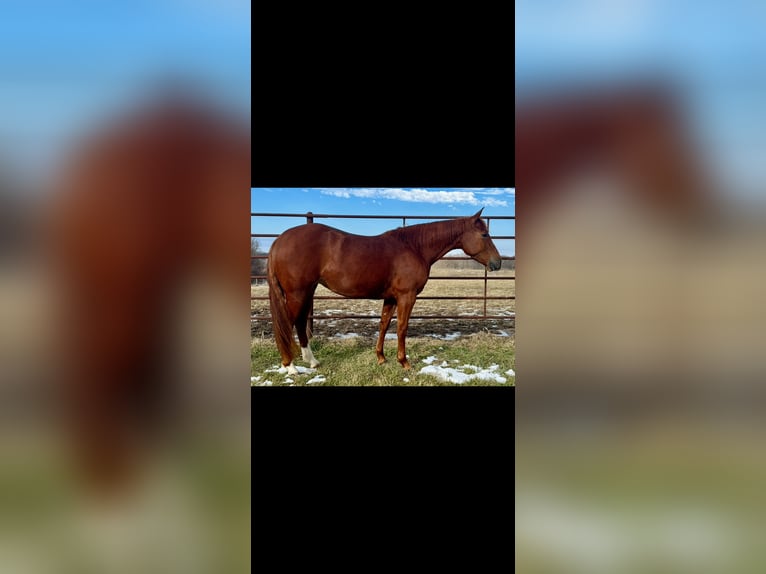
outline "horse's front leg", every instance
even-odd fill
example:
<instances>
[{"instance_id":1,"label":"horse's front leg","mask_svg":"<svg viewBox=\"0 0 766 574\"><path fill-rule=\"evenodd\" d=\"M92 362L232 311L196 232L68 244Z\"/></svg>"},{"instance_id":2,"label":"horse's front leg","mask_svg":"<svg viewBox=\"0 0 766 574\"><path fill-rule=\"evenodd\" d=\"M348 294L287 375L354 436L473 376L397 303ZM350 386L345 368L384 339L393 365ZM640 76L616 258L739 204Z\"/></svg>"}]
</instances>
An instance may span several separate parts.
<instances>
[{"instance_id":1,"label":"horse's front leg","mask_svg":"<svg viewBox=\"0 0 766 574\"><path fill-rule=\"evenodd\" d=\"M378 359L378 364L384 364L386 361L383 351L385 335L389 327L393 314L393 312L396 306L396 299L386 299L384 301L380 323L380 331L376 347L376 352Z\"/></svg>"},{"instance_id":2,"label":"horse's front leg","mask_svg":"<svg viewBox=\"0 0 766 574\"><path fill-rule=\"evenodd\" d=\"M404 369L410 369L410 364L407 358L405 345L409 319L411 314L412 309L415 302L415 293L411 295L405 295L400 297L397 302L397 325L398 347L397 358Z\"/></svg>"}]
</instances>

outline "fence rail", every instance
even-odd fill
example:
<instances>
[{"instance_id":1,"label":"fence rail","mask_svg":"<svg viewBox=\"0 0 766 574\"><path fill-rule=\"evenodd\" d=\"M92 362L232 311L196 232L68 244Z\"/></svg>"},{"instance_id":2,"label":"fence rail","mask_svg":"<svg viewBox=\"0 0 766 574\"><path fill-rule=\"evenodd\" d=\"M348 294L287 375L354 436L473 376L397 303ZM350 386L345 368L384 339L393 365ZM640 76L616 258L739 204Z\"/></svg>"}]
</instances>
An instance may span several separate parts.
<instances>
[{"instance_id":1,"label":"fence rail","mask_svg":"<svg viewBox=\"0 0 766 574\"><path fill-rule=\"evenodd\" d=\"M466 318L479 319L508 320L515 319L515 315L487 315L487 300L515 300L515 295L499 296L491 296L487 294L489 281L515 281L515 277L495 277L489 275L485 266L483 277L471 277L448 275L429 276L429 280L460 280L483 281L484 287L483 296L419 296L418 299L427 300L483 300L483 312L479 315L412 315L411 319L462 319ZM409 215L354 215L302 213L261 213L251 212L251 219L269 217L303 218L308 223L313 223L315 219L380 219L401 220L403 226L407 226L407 220L437 220L454 219L463 216ZM313 319L379 319L379 315L335 314L329 315L313 315L313 302L308 319L313 329ZM515 220L515 216L483 216L489 229L492 220ZM276 238L280 234L258 233L251 233L250 238ZM272 320L270 315L251 315L251 322ZM315 296L314 300L346 300L341 296ZM440 260L472 260L469 256L448 256ZM515 235L496 236L492 235L493 239L502 239L515 240ZM268 255L251 255L251 260L268 259ZM267 296L250 296L251 300L268 300ZM267 279L266 275L251 275L251 279ZM501 260L515 260L515 256L502 256Z\"/></svg>"}]
</instances>

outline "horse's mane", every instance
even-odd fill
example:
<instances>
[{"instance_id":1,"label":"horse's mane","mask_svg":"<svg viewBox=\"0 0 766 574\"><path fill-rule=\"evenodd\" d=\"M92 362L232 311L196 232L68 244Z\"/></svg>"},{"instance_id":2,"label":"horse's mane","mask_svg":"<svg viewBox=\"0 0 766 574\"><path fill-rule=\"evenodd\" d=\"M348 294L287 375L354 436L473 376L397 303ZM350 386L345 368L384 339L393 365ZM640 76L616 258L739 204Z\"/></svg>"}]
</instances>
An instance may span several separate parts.
<instances>
[{"instance_id":1,"label":"horse's mane","mask_svg":"<svg viewBox=\"0 0 766 574\"><path fill-rule=\"evenodd\" d=\"M391 236L413 247L418 251L422 251L425 249L440 249L447 245L453 245L463 233L465 229L465 222L466 218L457 218L459 219L448 220L396 228L385 233L383 235Z\"/></svg>"}]
</instances>

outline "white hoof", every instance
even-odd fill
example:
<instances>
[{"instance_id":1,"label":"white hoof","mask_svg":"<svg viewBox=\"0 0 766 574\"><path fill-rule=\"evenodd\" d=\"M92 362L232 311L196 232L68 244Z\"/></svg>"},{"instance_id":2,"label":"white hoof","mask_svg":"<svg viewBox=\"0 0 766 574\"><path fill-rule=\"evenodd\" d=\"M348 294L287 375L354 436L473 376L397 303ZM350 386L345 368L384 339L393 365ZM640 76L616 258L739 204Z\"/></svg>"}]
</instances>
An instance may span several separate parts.
<instances>
[{"instance_id":1,"label":"white hoof","mask_svg":"<svg viewBox=\"0 0 766 574\"><path fill-rule=\"evenodd\" d=\"M295 375L299 374L298 371L291 361L291 363L287 366L287 374L290 375Z\"/></svg>"},{"instance_id":2,"label":"white hoof","mask_svg":"<svg viewBox=\"0 0 766 574\"><path fill-rule=\"evenodd\" d=\"M315 368L320 364L313 354L309 344L305 347L301 347L302 356L303 360L309 363L311 368Z\"/></svg>"}]
</instances>

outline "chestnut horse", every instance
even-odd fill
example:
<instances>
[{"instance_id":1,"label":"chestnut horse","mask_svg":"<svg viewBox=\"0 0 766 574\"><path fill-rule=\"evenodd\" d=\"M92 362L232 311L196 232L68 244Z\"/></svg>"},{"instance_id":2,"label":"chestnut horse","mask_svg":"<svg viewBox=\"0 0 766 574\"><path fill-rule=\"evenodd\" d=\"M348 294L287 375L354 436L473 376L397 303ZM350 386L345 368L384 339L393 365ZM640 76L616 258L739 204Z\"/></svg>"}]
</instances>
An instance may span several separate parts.
<instances>
[{"instance_id":1,"label":"chestnut horse","mask_svg":"<svg viewBox=\"0 0 766 574\"><path fill-rule=\"evenodd\" d=\"M292 331L296 327L303 357L313 368L319 364L310 349L307 319L316 287L320 284L345 297L380 299L384 300L376 349L379 364L384 363L383 342L395 308L397 312L398 360L405 369L411 368L404 349L409 319L416 297L426 285L432 265L449 251L458 248L493 271L501 268L501 258L489 235L480 211L473 216L398 228L373 237L350 234L326 225L311 223L288 229L275 240L269 252L268 271L270 303L276 342L288 374L298 373L292 362L294 341Z\"/></svg>"},{"instance_id":2,"label":"chestnut horse","mask_svg":"<svg viewBox=\"0 0 766 574\"><path fill-rule=\"evenodd\" d=\"M660 84L649 83L588 90L580 94L575 91L516 99L516 186L525 192L519 226L535 231L539 216L563 200L566 195L583 189L577 185L578 174L598 168L616 177L620 185L614 192L630 196L659 215L670 215L677 223L694 218L711 209L711 176L706 169L680 98L671 88Z\"/></svg>"},{"instance_id":3,"label":"chestnut horse","mask_svg":"<svg viewBox=\"0 0 766 574\"><path fill-rule=\"evenodd\" d=\"M223 285L221 301L244 302L248 254L242 240L245 231L234 224L248 208L250 164L250 138L248 125L228 111L186 93L171 92L149 100L99 126L78 143L56 179L56 194L51 204L50 243L60 280L61 345L67 360L62 367L62 382L76 447L86 477L93 486L111 489L125 485L139 459L133 455L157 443L157 425L169 423L169 417L190 381L176 375L172 362L179 352L178 301L193 276ZM204 325L201 329L229 329ZM187 326L184 333L201 327Z\"/></svg>"}]
</instances>

